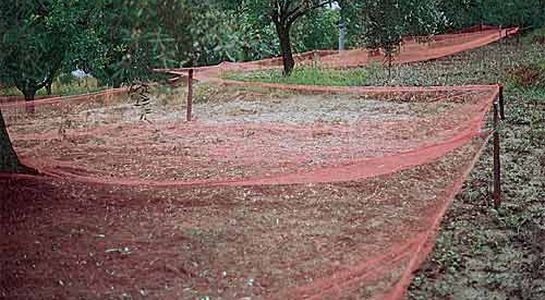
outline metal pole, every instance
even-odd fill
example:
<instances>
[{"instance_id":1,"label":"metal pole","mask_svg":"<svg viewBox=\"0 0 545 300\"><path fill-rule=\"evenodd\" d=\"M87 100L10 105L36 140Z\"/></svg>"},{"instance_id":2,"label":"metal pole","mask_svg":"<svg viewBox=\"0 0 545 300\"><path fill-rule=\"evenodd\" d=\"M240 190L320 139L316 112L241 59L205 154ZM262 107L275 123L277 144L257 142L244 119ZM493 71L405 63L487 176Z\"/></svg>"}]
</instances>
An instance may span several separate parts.
<instances>
[{"instance_id":1,"label":"metal pole","mask_svg":"<svg viewBox=\"0 0 545 300\"><path fill-rule=\"evenodd\" d=\"M192 117L192 106L193 86L193 76L194 70L189 68L187 82L188 89L187 100L187 104L186 119L188 122L191 121Z\"/></svg>"},{"instance_id":2,"label":"metal pole","mask_svg":"<svg viewBox=\"0 0 545 300\"><path fill-rule=\"evenodd\" d=\"M501 175L500 152L500 147L499 124L499 110L498 108L499 104L499 100L494 102L494 109L493 124L494 128L493 139L493 156L494 164L493 162L494 181L494 187L493 194L494 204L495 208L499 208L501 204Z\"/></svg>"},{"instance_id":3,"label":"metal pole","mask_svg":"<svg viewBox=\"0 0 545 300\"><path fill-rule=\"evenodd\" d=\"M338 47L338 51L340 52L344 50L345 50L346 31L346 26L344 21L341 16L341 19L339 23L339 30Z\"/></svg>"}]
</instances>

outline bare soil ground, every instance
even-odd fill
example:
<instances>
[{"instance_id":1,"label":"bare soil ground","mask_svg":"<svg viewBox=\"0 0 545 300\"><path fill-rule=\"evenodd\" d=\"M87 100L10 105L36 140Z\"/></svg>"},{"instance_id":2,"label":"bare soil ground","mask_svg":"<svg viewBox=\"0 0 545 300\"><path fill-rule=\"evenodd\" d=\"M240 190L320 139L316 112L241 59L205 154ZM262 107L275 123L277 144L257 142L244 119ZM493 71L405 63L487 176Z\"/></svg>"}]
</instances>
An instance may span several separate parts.
<instances>
[{"instance_id":1,"label":"bare soil ground","mask_svg":"<svg viewBox=\"0 0 545 300\"><path fill-rule=\"evenodd\" d=\"M512 40L432 62L405 65L394 69L392 82L396 84L441 85L477 84L498 82L506 84L506 120L501 129L503 176L503 206L499 211L491 208L492 150L490 146L485 151L443 221L437 243L432 254L415 277L409 291L409 299L545 299L545 109L545 92L537 88L519 88L511 84L510 75L513 68L538 61L543 61L545 50L544 45L519 44ZM374 78L373 84L384 84L387 80L387 74L378 72Z\"/></svg>"},{"instance_id":2,"label":"bare soil ground","mask_svg":"<svg viewBox=\"0 0 545 300\"><path fill-rule=\"evenodd\" d=\"M429 230L429 220L425 216L433 216L444 205L453 181L460 177L478 148L478 144L465 146L435 162L389 175L348 183L238 187L208 187L177 189L158 189L81 184L70 180L25 178L1 180L3 238L0 244L2 251L2 282L0 294L5 299L202 299L206 297L232 299L267 297L277 299L299 299L305 297L332 298L368 298L387 291L400 277L414 255L418 255L414 247L422 242L420 234Z\"/></svg>"},{"instance_id":3,"label":"bare soil ground","mask_svg":"<svg viewBox=\"0 0 545 300\"><path fill-rule=\"evenodd\" d=\"M376 158L418 150L427 146L449 141L467 130L474 132L473 122L483 104L478 94L461 94L456 101L444 102L437 94L384 99L349 95L304 95L224 88L218 92L205 86L196 91L195 122L187 123L180 120L183 110L179 103L183 96L174 91L158 92L148 115L149 122L139 120L140 113L126 96L98 98L90 101L37 106L34 114L13 110L4 112L17 152L27 161L53 172L54 177L5 179L0 181L2 196L2 228L6 229L2 241L2 297L13 299L73 298L112 299L154 298L171 299L267 297L276 299L323 298L370 298L387 292L400 281L406 281L407 270L424 255L420 248L432 237L434 217L442 212L480 148L482 140L478 138L440 153L441 159L426 158L411 168L400 168L403 159L393 164L379 163L374 166L382 176L370 176L343 183L316 183L283 185L152 187L130 180L141 179L151 182L244 178L275 173L282 175L314 168L351 164L356 160ZM340 175L323 172L320 176L334 178ZM92 177L98 182L81 181Z\"/></svg>"},{"instance_id":4,"label":"bare soil ground","mask_svg":"<svg viewBox=\"0 0 545 300\"><path fill-rule=\"evenodd\" d=\"M468 93L454 102L439 100L431 103L427 94L413 96L410 102L387 99L369 99L361 95L269 94L266 90L260 92L242 89L225 88L220 98L210 91L205 94L214 100L204 101L197 99L194 108L195 122L183 122L184 108L180 103L184 96L179 90L171 91L170 99L161 93L156 93L147 117L150 123L139 120L141 110L134 107L127 96L100 98L88 102L49 107L38 107L34 115L13 111L5 112L14 145L23 159L36 165L85 176L149 180L230 180L301 172L319 168L340 166L363 160L404 153L450 140L471 127L480 103L479 95Z\"/></svg>"},{"instance_id":5,"label":"bare soil ground","mask_svg":"<svg viewBox=\"0 0 545 300\"><path fill-rule=\"evenodd\" d=\"M491 149L487 148L444 221L437 245L431 257L417 274L410 290L409 299L545 299L545 253L545 157L545 92L542 87L533 87L527 82L523 85L516 85L520 80L512 76L524 76L525 81L536 73L527 65L542 64L545 60L545 49L542 44L530 44L526 41L519 43L513 39L450 57L422 63L415 63L393 67L391 79L387 71L378 67L368 68L370 85L456 85L502 83L506 86L507 120L501 128L504 196L504 205L499 211L491 208L490 192L492 188Z\"/></svg>"},{"instance_id":6,"label":"bare soil ground","mask_svg":"<svg viewBox=\"0 0 545 300\"><path fill-rule=\"evenodd\" d=\"M268 297L278 299L311 297L331 299L359 299L380 295L397 282L418 253L415 248L429 231L430 219L422 216L435 216L447 202L455 180L461 177L480 147L480 141L475 141L427 164L382 176L344 183L235 187L154 188L81 183L60 178L21 178L0 180L2 271L0 297L8 299L205 299L218 297L232 299ZM505 206L497 212L489 207L490 155L483 156L444 222L434 253L417 275L411 287L409 297L416 299L543 299L544 174L543 97L539 92L508 89L508 121L503 129ZM148 146L184 141L180 129L190 125L168 120L181 118L182 113L172 113L182 95L175 94L158 99L150 117L152 125L138 121L139 113L124 99L107 99L95 106L80 106L55 116L53 110L39 109L31 120L14 113L7 118L18 149L27 158L36 161L66 161L70 172L89 176L90 166L96 168L96 177L107 179L106 174L131 178L147 172L150 179L179 178L164 167L176 160L169 160L173 147L159 153ZM392 103L375 99L334 98L334 104L323 104L325 96L301 97L280 93L259 100L259 91L219 91L204 86L202 91L198 90L195 110L200 129L221 127L237 120L275 125L278 115L289 120L289 129L311 126L313 134L303 135L324 142L332 136L322 133L355 126L362 115L370 122L412 124L423 115L437 115L437 120L420 126L438 129L427 133L435 137L447 124L436 123L446 111L457 110L439 103L430 105ZM423 84L466 83L490 83L500 79L497 54L502 53L513 63L522 61L535 50L512 45L502 44L438 61L399 67L394 82ZM415 138L416 126L389 141L382 141L379 148L395 148ZM203 144L221 145L226 136L201 137ZM206 168L212 162L207 157L190 162L197 169ZM466 105L453 124L463 124L463 112L472 110ZM190 174L189 179L214 177L218 174ZM146 157L159 157L165 161L155 159L142 166L137 162ZM384 73L378 72L375 80L384 83ZM247 132L239 132L241 138L256 136ZM167 124L157 131L156 124ZM176 128L168 135L168 126ZM200 141L197 134L190 141ZM83 168L74 168L74 161Z\"/></svg>"}]
</instances>

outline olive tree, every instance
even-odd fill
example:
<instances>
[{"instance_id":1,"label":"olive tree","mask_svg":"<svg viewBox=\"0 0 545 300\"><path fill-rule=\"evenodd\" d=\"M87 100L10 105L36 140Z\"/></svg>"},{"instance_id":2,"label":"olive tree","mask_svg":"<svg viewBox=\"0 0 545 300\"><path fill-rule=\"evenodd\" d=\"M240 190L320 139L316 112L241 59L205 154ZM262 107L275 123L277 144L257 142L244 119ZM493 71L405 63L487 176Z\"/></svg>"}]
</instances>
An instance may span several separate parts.
<instances>
[{"instance_id":1,"label":"olive tree","mask_svg":"<svg viewBox=\"0 0 545 300\"><path fill-rule=\"evenodd\" d=\"M79 68L89 71L101 79L106 79L116 84L133 80L151 78L154 68L165 65L169 66L183 60L192 40L184 34L185 25L190 24L190 19L186 18L189 1L167 0L149 0L145 1L111 0L81 1L67 0L19 0L7 5L3 2L0 11L0 82L4 85L14 85L23 92L26 100L32 100L37 90L47 85L58 73L61 68L68 70ZM21 165L11 144L3 117L0 111L0 172L21 172L29 169Z\"/></svg>"},{"instance_id":2,"label":"olive tree","mask_svg":"<svg viewBox=\"0 0 545 300\"><path fill-rule=\"evenodd\" d=\"M270 22L274 24L275 30L279 41L280 51L283 61L283 74L288 77L294 68L295 62L293 58L291 35L291 31L295 22L296 22L304 16L315 10L331 5L334 1L328 0L272 0L268 1L250 0L245 1L233 1L238 3L240 9L250 11L254 14L261 17L264 25Z\"/></svg>"},{"instance_id":3,"label":"olive tree","mask_svg":"<svg viewBox=\"0 0 545 300\"><path fill-rule=\"evenodd\" d=\"M66 62L74 40L83 32L82 27L89 12L93 10L92 6L85 2L80 1L76 2L67 0L43 1L21 0L3 4L0 8L0 81L5 84L12 85L21 91L26 100L33 100L37 91L42 88L50 88L52 82Z\"/></svg>"},{"instance_id":4,"label":"olive tree","mask_svg":"<svg viewBox=\"0 0 545 300\"><path fill-rule=\"evenodd\" d=\"M399 52L400 46L404 36L420 36L428 37L437 33L447 24L447 20L443 13L440 9L438 0L367 0L358 6L359 12L359 17L354 21L360 23L361 33L363 42L366 47L372 49L383 49L389 69L395 54Z\"/></svg>"}]
</instances>

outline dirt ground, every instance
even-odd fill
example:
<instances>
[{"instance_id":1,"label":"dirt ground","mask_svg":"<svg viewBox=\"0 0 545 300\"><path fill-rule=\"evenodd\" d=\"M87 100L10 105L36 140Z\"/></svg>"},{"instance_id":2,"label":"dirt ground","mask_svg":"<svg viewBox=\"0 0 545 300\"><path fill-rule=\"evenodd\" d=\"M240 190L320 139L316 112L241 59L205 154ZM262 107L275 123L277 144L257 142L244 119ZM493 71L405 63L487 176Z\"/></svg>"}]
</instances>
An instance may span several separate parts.
<instances>
[{"instance_id":1,"label":"dirt ground","mask_svg":"<svg viewBox=\"0 0 545 300\"><path fill-rule=\"evenodd\" d=\"M441 229L434 251L416 275L409 290L409 299L545 299L545 99L545 91L535 88L519 88L511 84L510 75L512 68L544 59L545 49L543 45L521 43L511 40L440 60L403 66L394 69L393 84L442 85L477 84L499 82L506 85L506 120L501 129L502 144L503 188L503 207L497 211L491 207L492 157L491 144L484 152L441 224ZM387 80L387 74L378 72L373 80L372 84L384 84Z\"/></svg>"},{"instance_id":2,"label":"dirt ground","mask_svg":"<svg viewBox=\"0 0 545 300\"><path fill-rule=\"evenodd\" d=\"M148 122L140 121L141 110L134 107L127 96L114 97L56 107L38 107L36 113L30 117L25 112L5 111L8 126L15 147L22 158L39 167L55 168L56 172L69 172L84 176L133 180L147 180L220 181L294 173L320 168L341 166L366 159L374 159L408 152L451 140L473 125L470 121L478 117L479 95L470 93L461 97L459 102L440 101L428 102L428 96L415 94L411 102L371 99L357 95L280 94L271 96L266 89L260 92L244 90L226 89L220 98L207 91L208 97L214 97L213 101L196 101L194 108L194 121L190 123L183 121L184 108L179 103L184 97L180 90L171 91L170 100L162 93L156 93L147 115Z\"/></svg>"},{"instance_id":3,"label":"dirt ground","mask_svg":"<svg viewBox=\"0 0 545 300\"><path fill-rule=\"evenodd\" d=\"M77 298L94 299L189 299L262 297L276 299L323 298L373 298L388 292L400 283L408 283L408 271L426 254L422 249L433 236L434 222L448 203L481 147L483 139L465 140L466 133L475 131L483 104L482 95L472 93L460 94L455 102L434 92L400 99L352 95L272 94L268 91L224 88L217 90L205 86L196 90L195 121L190 123L181 120L184 109L179 103L185 96L177 91L158 91L145 121L140 120L141 110L134 107L126 96L97 98L90 101L37 106L34 114L16 110L4 111L14 145L23 160L49 172L50 177L39 178L27 177L0 180L2 195L2 228L6 229L1 245L3 274L1 296L9 299ZM229 181L235 179L266 178L276 174L269 185ZM416 162L411 162L422 149L432 148L438 144L452 145L436 153L427 151ZM296 184L288 176L302 172L306 181ZM356 174L349 180L342 179L350 172Z\"/></svg>"},{"instance_id":4,"label":"dirt ground","mask_svg":"<svg viewBox=\"0 0 545 300\"><path fill-rule=\"evenodd\" d=\"M435 162L389 175L346 183L236 187L211 187L160 189L83 184L68 180L23 178L0 181L3 202L2 225L6 232L1 242L3 274L1 296L7 299L159 299L248 298L299 299L305 297L330 298L368 298L387 291L399 278L414 255L419 255L414 247L426 240L419 240L422 232L429 230L429 220L421 215L433 216L444 205L453 181L463 173L478 149L478 144L465 146Z\"/></svg>"},{"instance_id":5,"label":"dirt ground","mask_svg":"<svg viewBox=\"0 0 545 300\"><path fill-rule=\"evenodd\" d=\"M0 179L0 195L2 200L2 269L0 299L223 299L286 298L364 299L383 294L406 275L407 266L420 256L418 249L431 233L429 216L436 216L447 203L456 180L464 176L482 141L474 141L420 166L375 177L343 183L311 183L294 185L168 188L81 182L60 177L43 179L30 178ZM316 145L340 146L316 164L343 163L340 153L350 154L344 159L380 157L386 148L395 153L420 147L431 137L446 141L463 123L472 105L403 103L353 97L277 94L259 100L260 91L218 91L206 86L196 92L197 127L177 120L183 116L183 107L177 108L182 94L160 93L149 117L153 124L138 121L140 114L127 99L106 99L72 109L41 109L30 119L19 113L6 116L18 151L30 161L44 161L44 167L54 161L60 173L86 177L155 180L188 180L256 176L251 169L285 171L302 163L299 154L284 162L268 155L271 145L263 144L262 151L242 152L222 141L262 136L265 141L310 127L310 132L289 143L308 152ZM505 204L498 212L490 207L490 148L485 151L444 221L434 252L416 275L408 292L411 299L542 299L544 291L544 175L543 96L537 91L508 89L507 123L502 127ZM501 44L438 61L399 67L394 73L394 84L494 83L501 78L496 55L507 56L510 63L518 63L534 50L511 44ZM219 159L210 160L211 151L182 165L173 158L199 152L184 148L185 141L234 150L222 153L230 163L241 153L253 159L225 167L228 173L193 173L187 168L217 170ZM389 128L393 138L365 144L372 134ZM348 128L365 129L366 134L352 134L350 140L331 139ZM267 124L243 131L230 130L238 121ZM461 118L440 124L446 111L455 111ZM398 135L392 133L409 124L418 124ZM384 83L385 73L375 73L377 83ZM315 167L316 163L304 159L303 169ZM416 122L429 115L438 117L426 123ZM401 127L371 127L391 122ZM282 117L289 123L272 126ZM317 146L313 157L324 151ZM187 132L205 133L188 137ZM175 161L178 167L167 169Z\"/></svg>"}]
</instances>

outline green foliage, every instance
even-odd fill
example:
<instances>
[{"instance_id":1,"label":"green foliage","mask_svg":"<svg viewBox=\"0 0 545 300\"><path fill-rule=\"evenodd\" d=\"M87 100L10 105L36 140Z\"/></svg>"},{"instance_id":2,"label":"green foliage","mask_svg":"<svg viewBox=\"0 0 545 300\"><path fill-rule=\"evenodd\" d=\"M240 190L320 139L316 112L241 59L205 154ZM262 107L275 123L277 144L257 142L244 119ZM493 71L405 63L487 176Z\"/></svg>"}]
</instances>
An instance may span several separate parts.
<instances>
[{"instance_id":1,"label":"green foliage","mask_svg":"<svg viewBox=\"0 0 545 300\"><path fill-rule=\"evenodd\" d=\"M297 53L318 49L336 49L337 47L339 34L339 29L338 25L340 17L340 11L331 9L323 9L319 10L314 10L305 15L297 22L292 30L292 34L294 38L294 49Z\"/></svg>"},{"instance_id":2,"label":"green foliage","mask_svg":"<svg viewBox=\"0 0 545 300\"><path fill-rule=\"evenodd\" d=\"M348 35L347 45L385 49L390 56L396 53L402 37L408 35L433 35L445 28L461 27L481 22L496 24L519 24L532 25L543 23L543 0L517 1L479 0L450 1L427 0L423 1L409 0L362 1L338 0L341 10L328 9L330 1L306 0L242 1L148 0L144 1L112 0L83 1L79 0L21 0L10 3L3 1L0 10L0 81L3 86L16 86L30 98L40 88L51 85L58 74L67 73L76 68L92 73L102 85L118 86L130 82L155 79L154 68L215 64L225 60L233 61L254 60L278 55L279 49L288 61L292 51L301 52L317 48L334 49L337 45L339 20L346 24Z\"/></svg>"},{"instance_id":3,"label":"green foliage","mask_svg":"<svg viewBox=\"0 0 545 300\"><path fill-rule=\"evenodd\" d=\"M237 61L257 60L269 57L273 57L278 55L279 43L274 26L271 22L265 23L259 16L247 11L243 11L238 15L239 25L236 31L240 36L241 43L239 49L241 50L238 54Z\"/></svg>"},{"instance_id":4,"label":"green foliage","mask_svg":"<svg viewBox=\"0 0 545 300\"><path fill-rule=\"evenodd\" d=\"M260 15L249 9L242 9L244 6L231 5L227 2L220 5L209 4L206 9L193 19L196 23L192 25L193 31L192 35L200 37L195 46L195 58L194 65L210 65L219 63L222 61L243 61L260 59L277 55L279 45L274 27L270 20Z\"/></svg>"},{"instance_id":5,"label":"green foliage","mask_svg":"<svg viewBox=\"0 0 545 300\"><path fill-rule=\"evenodd\" d=\"M439 8L437 0L413 1L385 0L371 0L365 2L365 4L358 7L360 14L360 18L355 21L360 22L362 30L362 39L367 47L372 49L376 49L380 48L384 49L387 55L395 54L404 36L414 35L423 35L427 36L437 34L439 30L447 21L445 17Z\"/></svg>"},{"instance_id":6,"label":"green foliage","mask_svg":"<svg viewBox=\"0 0 545 300\"><path fill-rule=\"evenodd\" d=\"M35 91L50 84L62 68L66 66L67 58L74 52L73 41L81 35L86 16L93 7L88 2L63 0L49 1L41 1L21 0L9 4L4 2L0 8L0 36L1 40L0 47L0 83L16 86L29 99L33 98Z\"/></svg>"},{"instance_id":7,"label":"green foliage","mask_svg":"<svg viewBox=\"0 0 545 300\"><path fill-rule=\"evenodd\" d=\"M360 68L356 69L332 69L322 68L318 66L302 66L295 69L289 77L284 77L280 70L270 70L258 71L247 73L228 73L223 76L227 79L245 81L263 82L289 84L319 85L328 86L361 86L366 84L368 76L368 72L364 69Z\"/></svg>"},{"instance_id":8,"label":"green foliage","mask_svg":"<svg viewBox=\"0 0 545 300\"><path fill-rule=\"evenodd\" d=\"M533 43L545 45L545 27L543 27L532 31L524 37L524 42L529 43Z\"/></svg>"},{"instance_id":9,"label":"green foliage","mask_svg":"<svg viewBox=\"0 0 545 300\"><path fill-rule=\"evenodd\" d=\"M207 65L216 64L224 60L233 61L238 60L242 51L241 46L244 42L243 27L238 24L245 25L245 22L239 23L236 19L231 16L232 11L225 11L209 6L199 14L195 14L192 19L191 31L191 35L200 38L193 40L192 65Z\"/></svg>"},{"instance_id":10,"label":"green foliage","mask_svg":"<svg viewBox=\"0 0 545 300\"><path fill-rule=\"evenodd\" d=\"M371 0L373 1L368 1L361 11L364 12L362 21L364 30L362 33L367 47L373 49L383 48L388 53L393 53L399 45L405 32L401 9L397 0Z\"/></svg>"},{"instance_id":11,"label":"green foliage","mask_svg":"<svg viewBox=\"0 0 545 300\"><path fill-rule=\"evenodd\" d=\"M91 73L103 84L118 86L123 83L148 79L153 76L153 68L178 66L192 58L194 41L190 25L200 23L191 21L195 14L192 10L191 1L167 0L133 1L125 0L100 0L94 1L54 0L42 1L23 0L15 1L12 5L2 2L0 29L0 81L5 85L14 85L25 94L25 98L32 99L36 91L45 86L51 85L58 73L79 68Z\"/></svg>"},{"instance_id":12,"label":"green foliage","mask_svg":"<svg viewBox=\"0 0 545 300\"><path fill-rule=\"evenodd\" d=\"M407 36L419 36L419 39L426 38L439 32L439 30L447 21L445 17L438 7L438 0L426 0L422 1L412 0L369 0L362 3L355 4L349 1L340 1L352 12L347 13L347 16L350 20L359 25L351 25L352 31L355 28L361 28L361 44L370 49L383 49L388 63L388 73L390 78L393 58L399 51L403 38Z\"/></svg>"},{"instance_id":13,"label":"green foliage","mask_svg":"<svg viewBox=\"0 0 545 300\"><path fill-rule=\"evenodd\" d=\"M346 46L349 48L355 48L363 46L364 44L362 32L364 31L361 13L363 9L364 5L363 1L344 0L340 0L336 2L338 2L340 6L340 21L344 22L346 30Z\"/></svg>"},{"instance_id":14,"label":"green foliage","mask_svg":"<svg viewBox=\"0 0 545 300\"><path fill-rule=\"evenodd\" d=\"M448 29L460 29L477 24L484 24L502 26L506 27L511 26L530 27L537 28L545 25L545 19L543 16L545 13L545 2L541 0L529 0L525 1L517 0L449 0L440 2L440 7L449 20Z\"/></svg>"},{"instance_id":15,"label":"green foliage","mask_svg":"<svg viewBox=\"0 0 545 300\"><path fill-rule=\"evenodd\" d=\"M284 71L284 75L289 75L294 67L294 62L292 54L293 48L291 37L291 32L295 23L303 17L307 16L315 10L329 6L333 1L329 0L273 0L271 1L226 1L226 5L237 8L239 11L246 12L254 16L252 20L256 21L257 25L266 26L273 24L278 38L280 51L283 57Z\"/></svg>"},{"instance_id":16,"label":"green foliage","mask_svg":"<svg viewBox=\"0 0 545 300\"><path fill-rule=\"evenodd\" d=\"M431 36L440 33L442 29L448 24L448 19L440 7L441 0L422 0L420 1L405 1L405 5L402 6L402 12L405 25L405 35L412 36Z\"/></svg>"},{"instance_id":17,"label":"green foliage","mask_svg":"<svg viewBox=\"0 0 545 300\"><path fill-rule=\"evenodd\" d=\"M165 0L143 1L113 0L101 0L94 3L100 13L90 21L89 26L95 34L93 53L85 52L76 62L79 67L92 73L103 84L118 86L123 83L150 79L153 75L153 68L179 66L191 58L193 40L191 35L192 13L189 1Z\"/></svg>"},{"instance_id":18,"label":"green foliage","mask_svg":"<svg viewBox=\"0 0 545 300\"><path fill-rule=\"evenodd\" d=\"M227 20L219 18L215 19L223 24L222 27L225 31L223 34L230 43L223 46L215 53L211 47L209 52L214 52L213 60L209 58L209 63L218 63L223 60L240 61L257 60L270 57L278 56L280 45L274 23L251 10L244 10L240 11L230 11L224 14ZM291 29L293 51L297 53L315 49L333 49L337 47L338 31L337 22L338 24L339 11L327 9L313 10L296 22ZM231 15L237 15L236 19L232 18ZM198 63L205 64L203 61Z\"/></svg>"}]
</instances>

